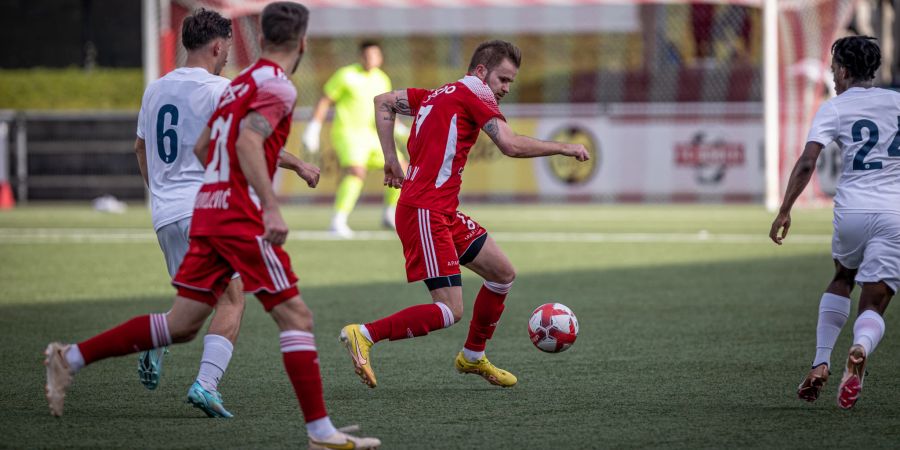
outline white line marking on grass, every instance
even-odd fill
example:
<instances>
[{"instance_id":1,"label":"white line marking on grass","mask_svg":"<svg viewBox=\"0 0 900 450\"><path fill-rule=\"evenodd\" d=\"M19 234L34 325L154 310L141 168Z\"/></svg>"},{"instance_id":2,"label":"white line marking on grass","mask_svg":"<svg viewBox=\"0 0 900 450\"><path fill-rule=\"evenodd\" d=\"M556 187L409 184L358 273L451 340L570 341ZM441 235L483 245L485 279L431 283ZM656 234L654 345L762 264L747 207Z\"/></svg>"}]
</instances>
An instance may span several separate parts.
<instances>
[{"instance_id":1,"label":"white line marking on grass","mask_svg":"<svg viewBox=\"0 0 900 450\"><path fill-rule=\"evenodd\" d=\"M772 244L765 234L715 234L706 232L692 233L627 233L565 232L491 232L494 238L502 242L561 242L584 243L662 243L685 244ZM98 228L0 228L0 244L19 244L24 245L70 243L138 243L157 242L156 234L151 230L112 228L108 229ZM345 239L337 237L326 231L293 230L288 236L290 241L340 241ZM786 240L786 244L808 244L823 245L831 242L831 236L822 234L792 234ZM386 231L355 231L353 241L392 241L398 239L394 232Z\"/></svg>"}]
</instances>

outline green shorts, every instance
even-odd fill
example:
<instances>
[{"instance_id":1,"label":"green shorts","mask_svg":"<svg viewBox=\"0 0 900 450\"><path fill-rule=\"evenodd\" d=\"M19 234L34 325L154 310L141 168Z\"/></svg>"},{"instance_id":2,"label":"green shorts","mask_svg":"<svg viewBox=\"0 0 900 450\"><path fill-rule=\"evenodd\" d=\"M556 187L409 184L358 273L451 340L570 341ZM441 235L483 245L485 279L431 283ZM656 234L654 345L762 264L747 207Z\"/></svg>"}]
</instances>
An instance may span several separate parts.
<instances>
[{"instance_id":1,"label":"green shorts","mask_svg":"<svg viewBox=\"0 0 900 450\"><path fill-rule=\"evenodd\" d=\"M373 142L371 138L361 139L343 139L335 136L332 141L339 164L341 168L352 167L363 167L367 169L383 169L385 161L381 146L377 139ZM397 154L399 160L404 161L405 159L402 152L398 149Z\"/></svg>"}]
</instances>

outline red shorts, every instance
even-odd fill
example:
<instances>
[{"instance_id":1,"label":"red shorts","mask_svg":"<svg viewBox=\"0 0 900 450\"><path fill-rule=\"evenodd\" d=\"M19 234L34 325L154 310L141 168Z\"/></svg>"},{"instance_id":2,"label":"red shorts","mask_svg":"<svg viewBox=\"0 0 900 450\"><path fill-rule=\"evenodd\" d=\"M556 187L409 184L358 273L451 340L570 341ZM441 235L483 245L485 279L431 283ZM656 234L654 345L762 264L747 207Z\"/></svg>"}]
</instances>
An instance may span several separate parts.
<instances>
[{"instance_id":1,"label":"red shorts","mask_svg":"<svg viewBox=\"0 0 900 450\"><path fill-rule=\"evenodd\" d=\"M396 229L402 243L406 262L407 280L412 282L456 275L460 274L460 266L468 263L475 257L483 244L487 231L476 222L459 211L452 215L432 210L418 208L400 204L396 210Z\"/></svg>"},{"instance_id":2,"label":"red shorts","mask_svg":"<svg viewBox=\"0 0 900 450\"><path fill-rule=\"evenodd\" d=\"M267 311L279 304L299 294L296 284L297 278L291 268L290 259L280 246L274 246L260 237L244 236L192 236L190 240L189 248L172 282L177 288L180 296L215 306L218 299L224 292L235 273L240 275L244 288L244 292L255 294Z\"/></svg>"}]
</instances>

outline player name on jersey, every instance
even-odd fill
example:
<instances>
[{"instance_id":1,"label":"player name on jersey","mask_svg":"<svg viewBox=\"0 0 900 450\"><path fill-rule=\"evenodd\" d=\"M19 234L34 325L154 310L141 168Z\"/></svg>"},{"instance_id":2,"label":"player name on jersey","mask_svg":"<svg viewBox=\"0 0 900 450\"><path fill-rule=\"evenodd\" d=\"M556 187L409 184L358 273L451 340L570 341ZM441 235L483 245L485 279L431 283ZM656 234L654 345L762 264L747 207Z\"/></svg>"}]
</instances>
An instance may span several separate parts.
<instances>
[{"instance_id":1,"label":"player name on jersey","mask_svg":"<svg viewBox=\"0 0 900 450\"><path fill-rule=\"evenodd\" d=\"M203 192L198 193L194 207L196 209L228 209L229 207L228 200L231 194L231 188L226 188L228 189Z\"/></svg>"}]
</instances>

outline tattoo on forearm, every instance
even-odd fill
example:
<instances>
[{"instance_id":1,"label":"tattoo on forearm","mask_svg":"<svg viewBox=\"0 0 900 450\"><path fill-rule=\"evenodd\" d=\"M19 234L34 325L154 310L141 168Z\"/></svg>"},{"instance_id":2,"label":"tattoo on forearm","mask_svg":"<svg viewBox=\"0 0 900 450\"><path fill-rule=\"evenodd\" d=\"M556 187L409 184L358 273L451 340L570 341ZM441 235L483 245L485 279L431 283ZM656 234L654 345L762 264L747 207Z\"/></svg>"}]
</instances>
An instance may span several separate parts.
<instances>
[{"instance_id":1,"label":"tattoo on forearm","mask_svg":"<svg viewBox=\"0 0 900 450\"><path fill-rule=\"evenodd\" d=\"M402 98L398 98L394 106L394 111L397 113L409 116L412 115L411 109L408 100Z\"/></svg>"},{"instance_id":2,"label":"tattoo on forearm","mask_svg":"<svg viewBox=\"0 0 900 450\"><path fill-rule=\"evenodd\" d=\"M259 133L265 138L269 137L272 134L273 130L268 120L257 112L253 111L248 114L242 121L242 128L246 127Z\"/></svg>"},{"instance_id":3,"label":"tattoo on forearm","mask_svg":"<svg viewBox=\"0 0 900 450\"><path fill-rule=\"evenodd\" d=\"M499 129L498 120L496 117L491 119L484 125L483 129L486 134L488 134L491 139L495 141L497 140L499 133Z\"/></svg>"},{"instance_id":4,"label":"tattoo on forearm","mask_svg":"<svg viewBox=\"0 0 900 450\"><path fill-rule=\"evenodd\" d=\"M379 108L380 112L382 113L381 120L387 121L391 121L391 122L395 120L396 114L390 104L382 103Z\"/></svg>"}]
</instances>

